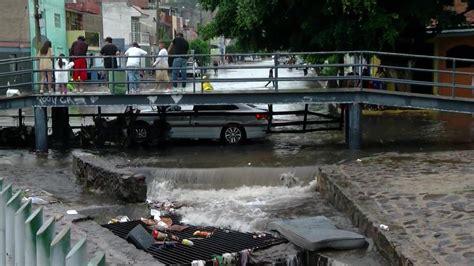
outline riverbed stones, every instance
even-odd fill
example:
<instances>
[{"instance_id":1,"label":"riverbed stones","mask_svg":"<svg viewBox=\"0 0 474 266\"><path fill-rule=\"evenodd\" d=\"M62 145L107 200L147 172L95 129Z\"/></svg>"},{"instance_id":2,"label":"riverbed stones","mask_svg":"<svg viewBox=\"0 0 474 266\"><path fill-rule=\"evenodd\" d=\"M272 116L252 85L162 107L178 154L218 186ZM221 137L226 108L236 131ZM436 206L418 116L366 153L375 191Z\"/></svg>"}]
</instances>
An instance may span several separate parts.
<instances>
[{"instance_id":1,"label":"riverbed stones","mask_svg":"<svg viewBox=\"0 0 474 266\"><path fill-rule=\"evenodd\" d=\"M459 151L416 153L386 153L351 162L348 161L334 166L323 167L324 174L318 178L320 191L338 208L345 211L356 225L368 236L373 238L375 244L393 265L450 265L474 265L474 206L472 202L474 185L474 151ZM389 226L390 231L376 230L379 223ZM369 198L360 198L366 194Z\"/></svg>"},{"instance_id":2,"label":"riverbed stones","mask_svg":"<svg viewBox=\"0 0 474 266\"><path fill-rule=\"evenodd\" d=\"M147 190L146 176L142 174L138 174L127 170L114 167L102 160L98 160L94 154L82 152L73 152L73 172L79 183L89 190L100 194L104 194L113 198L130 203L145 202Z\"/></svg>"}]
</instances>

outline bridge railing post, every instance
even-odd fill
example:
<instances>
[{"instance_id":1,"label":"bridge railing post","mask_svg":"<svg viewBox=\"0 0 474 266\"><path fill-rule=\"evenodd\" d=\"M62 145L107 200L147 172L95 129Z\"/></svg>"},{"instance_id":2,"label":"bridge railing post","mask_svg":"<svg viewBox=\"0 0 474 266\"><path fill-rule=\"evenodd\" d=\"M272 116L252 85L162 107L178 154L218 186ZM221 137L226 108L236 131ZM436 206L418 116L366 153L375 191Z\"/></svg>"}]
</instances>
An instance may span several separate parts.
<instances>
[{"instance_id":1,"label":"bridge railing post","mask_svg":"<svg viewBox=\"0 0 474 266\"><path fill-rule=\"evenodd\" d=\"M273 83L275 91L278 91L278 71L279 59L279 55L277 52L274 56L274 70L275 68L274 75L274 79Z\"/></svg>"},{"instance_id":2,"label":"bridge railing post","mask_svg":"<svg viewBox=\"0 0 474 266\"><path fill-rule=\"evenodd\" d=\"M192 75L193 89L193 93L197 92L196 91L196 86L195 71L196 71L195 66L195 54L194 50L191 50L192 58Z\"/></svg>"},{"instance_id":3,"label":"bridge railing post","mask_svg":"<svg viewBox=\"0 0 474 266\"><path fill-rule=\"evenodd\" d=\"M456 90L456 61L455 59L451 59L453 60L452 67L452 89L451 93L452 98L455 98L456 94L455 92Z\"/></svg>"}]
</instances>

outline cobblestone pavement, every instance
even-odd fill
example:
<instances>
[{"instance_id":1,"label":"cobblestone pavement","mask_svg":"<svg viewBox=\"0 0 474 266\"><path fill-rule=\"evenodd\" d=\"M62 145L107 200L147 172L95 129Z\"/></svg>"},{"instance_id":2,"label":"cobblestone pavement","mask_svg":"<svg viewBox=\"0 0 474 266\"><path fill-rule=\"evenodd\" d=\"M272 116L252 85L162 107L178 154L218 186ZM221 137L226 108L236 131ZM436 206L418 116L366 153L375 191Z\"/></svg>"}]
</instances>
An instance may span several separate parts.
<instances>
[{"instance_id":1,"label":"cobblestone pavement","mask_svg":"<svg viewBox=\"0 0 474 266\"><path fill-rule=\"evenodd\" d=\"M345 193L358 205L369 210L378 221L371 221L388 225L390 231L386 232L399 242L394 246L418 246L422 251L442 265L474 265L474 151L465 151L435 152L410 154L386 153L371 157L363 158L325 169L336 181ZM405 248L404 252L415 254L416 262L416 253Z\"/></svg>"}]
</instances>

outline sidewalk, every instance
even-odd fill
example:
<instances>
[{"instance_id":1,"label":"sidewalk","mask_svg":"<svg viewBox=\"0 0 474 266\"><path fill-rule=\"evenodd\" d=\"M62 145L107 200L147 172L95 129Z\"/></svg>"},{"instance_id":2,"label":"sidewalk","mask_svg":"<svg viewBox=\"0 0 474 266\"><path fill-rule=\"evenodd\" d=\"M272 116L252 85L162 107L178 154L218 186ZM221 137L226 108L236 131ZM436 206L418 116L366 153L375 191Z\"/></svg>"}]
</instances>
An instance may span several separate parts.
<instances>
[{"instance_id":1,"label":"sidewalk","mask_svg":"<svg viewBox=\"0 0 474 266\"><path fill-rule=\"evenodd\" d=\"M376 244L392 264L405 265L430 265L434 264L447 265L474 265L474 160L474 151L452 151L408 154L388 153L322 168L324 173L319 178L319 185L322 192L338 209L343 210L368 237L373 237ZM380 224L388 225L389 231L379 229Z\"/></svg>"}]
</instances>

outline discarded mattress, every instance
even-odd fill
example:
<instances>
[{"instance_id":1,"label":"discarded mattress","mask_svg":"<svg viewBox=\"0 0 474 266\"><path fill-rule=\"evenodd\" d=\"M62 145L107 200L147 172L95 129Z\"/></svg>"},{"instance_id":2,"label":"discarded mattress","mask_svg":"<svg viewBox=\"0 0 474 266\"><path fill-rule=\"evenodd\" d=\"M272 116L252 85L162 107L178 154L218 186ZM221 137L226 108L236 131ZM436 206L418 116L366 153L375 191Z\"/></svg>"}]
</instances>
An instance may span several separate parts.
<instances>
[{"instance_id":1,"label":"discarded mattress","mask_svg":"<svg viewBox=\"0 0 474 266\"><path fill-rule=\"evenodd\" d=\"M324 216L318 216L312 217L291 220L277 221L269 223L266 229L270 230L277 231L291 242L296 245L307 250L316 251L324 248L343 249L355 249L364 247L367 243L365 237L359 234L352 232L338 229L331 221L331 220Z\"/></svg>"}]
</instances>

